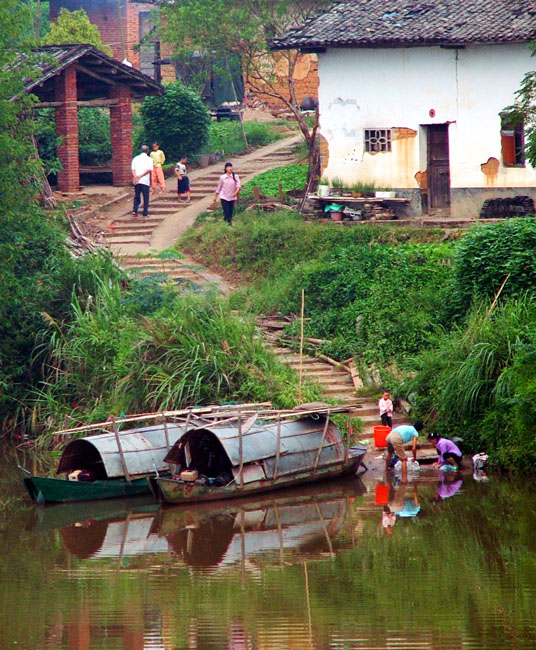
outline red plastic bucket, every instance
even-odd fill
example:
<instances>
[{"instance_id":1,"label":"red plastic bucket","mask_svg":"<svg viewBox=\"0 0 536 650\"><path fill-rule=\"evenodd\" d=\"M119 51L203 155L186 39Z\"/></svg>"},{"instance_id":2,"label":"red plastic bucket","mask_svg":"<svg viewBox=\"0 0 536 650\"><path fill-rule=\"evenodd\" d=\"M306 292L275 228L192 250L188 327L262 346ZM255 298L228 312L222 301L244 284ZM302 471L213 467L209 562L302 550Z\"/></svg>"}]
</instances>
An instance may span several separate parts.
<instances>
[{"instance_id":1,"label":"red plastic bucket","mask_svg":"<svg viewBox=\"0 0 536 650\"><path fill-rule=\"evenodd\" d=\"M387 505L388 503L389 490L389 486L385 484L381 483L376 485L375 490L375 504L379 506Z\"/></svg>"},{"instance_id":2,"label":"red plastic bucket","mask_svg":"<svg viewBox=\"0 0 536 650\"><path fill-rule=\"evenodd\" d=\"M390 427L382 425L374 426L374 441L375 447L386 447L386 436L390 433L391 429Z\"/></svg>"}]
</instances>

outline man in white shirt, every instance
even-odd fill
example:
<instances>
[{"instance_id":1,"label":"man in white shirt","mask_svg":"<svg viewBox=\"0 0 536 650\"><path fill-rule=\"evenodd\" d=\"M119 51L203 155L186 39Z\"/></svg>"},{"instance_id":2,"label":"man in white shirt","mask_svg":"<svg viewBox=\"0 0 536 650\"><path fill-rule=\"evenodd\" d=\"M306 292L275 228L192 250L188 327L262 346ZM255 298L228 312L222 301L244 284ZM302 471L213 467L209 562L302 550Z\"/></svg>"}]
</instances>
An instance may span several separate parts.
<instances>
[{"instance_id":1,"label":"man in white shirt","mask_svg":"<svg viewBox=\"0 0 536 650\"><path fill-rule=\"evenodd\" d=\"M141 197L143 194L143 216L146 217L148 213L151 178L153 167L153 162L148 153L150 148L146 145L141 146L141 153L137 156L133 158L131 168L135 193L133 207L133 217L137 216L139 207L141 202Z\"/></svg>"}]
</instances>

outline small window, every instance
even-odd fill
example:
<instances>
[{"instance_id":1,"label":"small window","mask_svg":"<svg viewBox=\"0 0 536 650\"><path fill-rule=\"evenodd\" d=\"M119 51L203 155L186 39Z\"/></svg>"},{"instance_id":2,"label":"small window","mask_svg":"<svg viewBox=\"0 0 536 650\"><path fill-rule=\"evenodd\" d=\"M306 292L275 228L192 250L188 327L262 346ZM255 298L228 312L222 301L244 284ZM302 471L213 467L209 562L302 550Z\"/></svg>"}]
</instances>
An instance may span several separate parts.
<instances>
[{"instance_id":1,"label":"small window","mask_svg":"<svg viewBox=\"0 0 536 650\"><path fill-rule=\"evenodd\" d=\"M391 152L391 129L365 129L365 151L370 153L385 152Z\"/></svg>"},{"instance_id":2,"label":"small window","mask_svg":"<svg viewBox=\"0 0 536 650\"><path fill-rule=\"evenodd\" d=\"M524 167L525 163L524 148L525 150L524 129L524 125L521 118L511 115L501 115L501 135L502 155L503 165L509 167L517 166Z\"/></svg>"}]
</instances>

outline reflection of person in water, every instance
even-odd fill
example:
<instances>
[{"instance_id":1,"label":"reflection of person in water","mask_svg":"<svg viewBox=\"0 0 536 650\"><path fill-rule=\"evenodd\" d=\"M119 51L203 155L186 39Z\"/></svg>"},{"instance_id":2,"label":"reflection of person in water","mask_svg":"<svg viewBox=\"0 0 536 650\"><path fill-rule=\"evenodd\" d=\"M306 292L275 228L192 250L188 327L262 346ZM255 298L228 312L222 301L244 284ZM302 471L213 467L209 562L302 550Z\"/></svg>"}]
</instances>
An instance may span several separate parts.
<instances>
[{"instance_id":1,"label":"reflection of person in water","mask_svg":"<svg viewBox=\"0 0 536 650\"><path fill-rule=\"evenodd\" d=\"M416 516L421 509L418 498L417 484L414 483L411 493L408 494L408 484L403 482L393 493L393 497L389 499L389 503L388 504L391 512L400 517L407 518Z\"/></svg>"},{"instance_id":2,"label":"reflection of person in water","mask_svg":"<svg viewBox=\"0 0 536 650\"><path fill-rule=\"evenodd\" d=\"M387 535L393 534L393 528L396 522L396 517L407 518L415 517L421 509L418 497L418 489L415 482L408 494L408 484L403 482L395 489L389 477L388 479L389 491L389 496L388 505L383 507L382 518L382 525Z\"/></svg>"},{"instance_id":3,"label":"reflection of person in water","mask_svg":"<svg viewBox=\"0 0 536 650\"><path fill-rule=\"evenodd\" d=\"M463 484L462 480L451 474L443 476L438 486L437 491L437 500L443 500L453 496L459 491Z\"/></svg>"},{"instance_id":4,"label":"reflection of person in water","mask_svg":"<svg viewBox=\"0 0 536 650\"><path fill-rule=\"evenodd\" d=\"M396 522L396 513L392 512L389 506L385 505L383 508L382 519L382 525L386 534L391 535L393 531L393 527Z\"/></svg>"}]
</instances>

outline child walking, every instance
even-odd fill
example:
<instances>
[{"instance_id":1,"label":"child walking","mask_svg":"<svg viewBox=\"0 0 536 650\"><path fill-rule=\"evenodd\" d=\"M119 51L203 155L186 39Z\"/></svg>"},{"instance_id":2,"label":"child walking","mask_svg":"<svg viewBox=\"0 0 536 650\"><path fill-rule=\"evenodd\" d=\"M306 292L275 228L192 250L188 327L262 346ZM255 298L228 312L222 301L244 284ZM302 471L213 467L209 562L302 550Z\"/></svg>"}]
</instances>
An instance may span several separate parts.
<instances>
[{"instance_id":1,"label":"child walking","mask_svg":"<svg viewBox=\"0 0 536 650\"><path fill-rule=\"evenodd\" d=\"M178 180L177 186L178 196L179 202L183 195L186 194L186 203L189 203L191 199L191 195L189 178L187 174L186 164L187 156L181 156L175 167L175 174Z\"/></svg>"},{"instance_id":2,"label":"child walking","mask_svg":"<svg viewBox=\"0 0 536 650\"><path fill-rule=\"evenodd\" d=\"M382 424L386 426L392 427L393 403L389 391L383 391L382 396L378 402L379 412Z\"/></svg>"},{"instance_id":3,"label":"child walking","mask_svg":"<svg viewBox=\"0 0 536 650\"><path fill-rule=\"evenodd\" d=\"M151 195L155 192L157 185L159 185L161 194L165 189L165 182L163 169L163 165L165 162L165 154L159 147L159 143L155 142L152 146L152 150L150 156L153 162L153 169L151 177Z\"/></svg>"}]
</instances>

